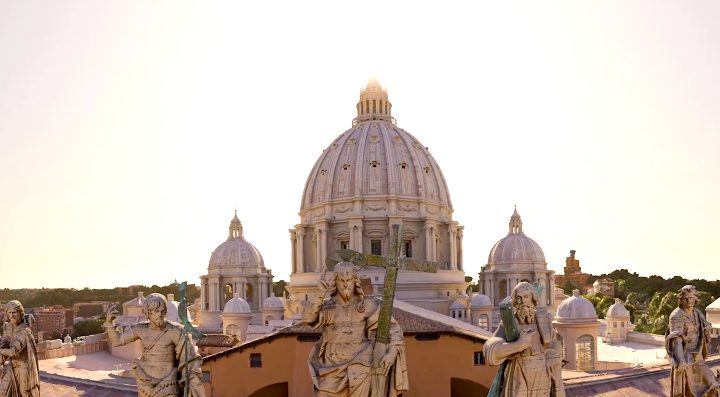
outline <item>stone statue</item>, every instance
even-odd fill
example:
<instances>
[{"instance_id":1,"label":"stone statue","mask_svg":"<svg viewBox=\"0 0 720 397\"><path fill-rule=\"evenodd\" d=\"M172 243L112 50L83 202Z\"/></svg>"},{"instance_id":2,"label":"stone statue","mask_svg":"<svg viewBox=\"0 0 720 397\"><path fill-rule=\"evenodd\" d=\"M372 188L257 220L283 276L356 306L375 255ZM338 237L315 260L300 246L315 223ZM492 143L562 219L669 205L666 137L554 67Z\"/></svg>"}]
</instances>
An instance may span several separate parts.
<instances>
[{"instance_id":1,"label":"stone statue","mask_svg":"<svg viewBox=\"0 0 720 397\"><path fill-rule=\"evenodd\" d=\"M166 298L162 294L152 293L145 298L143 311L150 321L132 325L120 333L113 324L117 314L113 307L108 312L104 326L110 342L115 347L125 345L139 338L143 345L143 352L141 357L134 362L134 368L138 390L138 396L143 397L176 397L183 396L183 388L188 388L190 397L205 397L204 388L200 380L202 359L197 352L197 348L181 325L166 320L167 306ZM189 372L189 379L185 378Z\"/></svg>"},{"instance_id":2,"label":"stone statue","mask_svg":"<svg viewBox=\"0 0 720 397\"><path fill-rule=\"evenodd\" d=\"M30 315L26 316L22 304L16 300L11 300L6 305L7 323L3 323L3 332L0 338L0 391L3 396L35 397L40 395L39 373L36 348L34 338L31 330Z\"/></svg>"},{"instance_id":3,"label":"stone statue","mask_svg":"<svg viewBox=\"0 0 720 397\"><path fill-rule=\"evenodd\" d=\"M711 325L704 317L700 310L694 307L699 301L695 287L691 285L686 285L680 289L677 295L678 299L678 307L669 315L669 326L666 335L665 343L671 367L671 397L718 396L720 391L720 382L705 362L708 352L708 344L710 339Z\"/></svg>"},{"instance_id":4,"label":"stone statue","mask_svg":"<svg viewBox=\"0 0 720 397\"><path fill-rule=\"evenodd\" d=\"M327 280L324 272L318 284L318 294L314 303L306 310L304 321L313 327L322 327L323 335L311 352L309 359L309 367L314 386L314 396L319 397L361 397L376 396L379 387L372 388L373 383L389 379L387 391L383 397L394 396L409 388L402 331L395 321L391 320L390 341L387 345L387 349L374 361L375 337L378 325L379 304L375 299L365 297L354 263L344 261L337 264L331 278ZM325 300L326 293L330 295L329 299Z\"/></svg>"},{"instance_id":5,"label":"stone statue","mask_svg":"<svg viewBox=\"0 0 720 397\"><path fill-rule=\"evenodd\" d=\"M562 348L552 328L550 318L546 311L537 310L538 293L533 285L527 282L520 282L513 290L510 297L501 303L502 320L494 335L484 345L484 355L489 365L502 365L496 381L490 391L489 396L503 396L507 397L524 396L532 397L549 396L563 397L565 393L561 375L562 367Z\"/></svg>"}]
</instances>

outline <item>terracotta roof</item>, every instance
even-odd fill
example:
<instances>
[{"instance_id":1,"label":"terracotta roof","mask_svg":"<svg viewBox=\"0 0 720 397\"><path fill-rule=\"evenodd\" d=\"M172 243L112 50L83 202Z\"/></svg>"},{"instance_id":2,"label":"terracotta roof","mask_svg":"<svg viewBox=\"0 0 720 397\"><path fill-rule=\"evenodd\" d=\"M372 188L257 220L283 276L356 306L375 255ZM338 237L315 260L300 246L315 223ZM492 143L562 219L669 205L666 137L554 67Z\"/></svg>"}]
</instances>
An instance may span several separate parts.
<instances>
[{"instance_id":1,"label":"terracotta roof","mask_svg":"<svg viewBox=\"0 0 720 397\"><path fill-rule=\"evenodd\" d=\"M212 334L208 334L197 342L197 346L202 346L225 347L233 347L238 343L238 339L234 335Z\"/></svg>"},{"instance_id":2,"label":"terracotta roof","mask_svg":"<svg viewBox=\"0 0 720 397\"><path fill-rule=\"evenodd\" d=\"M400 326L404 334L433 333L459 333L468 336L484 340L488 339L493 335L490 332L451 317L401 301L395 299L393 310L393 316ZM281 329L276 333L285 334L308 334L321 333L320 329L314 329L304 323L299 323L292 326Z\"/></svg>"},{"instance_id":3,"label":"terracotta roof","mask_svg":"<svg viewBox=\"0 0 720 397\"><path fill-rule=\"evenodd\" d=\"M485 341L493 334L480 328L456 319L438 313L430 310L421 308L405 302L394 300L393 315L406 335L433 333L456 334ZM291 326L283 328L273 333L260 338L245 342L239 346L204 357L204 360L211 360L236 350L242 350L248 346L263 342L268 342L280 335L307 335L311 334L318 335L322 333L320 329L315 329L302 322Z\"/></svg>"}]
</instances>

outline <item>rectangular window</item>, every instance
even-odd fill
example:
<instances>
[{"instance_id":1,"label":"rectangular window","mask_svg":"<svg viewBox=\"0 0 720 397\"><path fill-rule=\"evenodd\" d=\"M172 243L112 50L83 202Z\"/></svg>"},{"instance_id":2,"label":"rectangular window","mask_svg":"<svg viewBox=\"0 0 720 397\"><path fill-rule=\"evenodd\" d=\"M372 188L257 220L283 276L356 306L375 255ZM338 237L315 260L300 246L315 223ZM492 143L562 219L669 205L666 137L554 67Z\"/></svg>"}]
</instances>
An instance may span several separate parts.
<instances>
[{"instance_id":1,"label":"rectangular window","mask_svg":"<svg viewBox=\"0 0 720 397\"><path fill-rule=\"evenodd\" d=\"M412 242L409 240L405 240L403 244L403 251L402 256L405 257L411 258L412 256Z\"/></svg>"},{"instance_id":2,"label":"rectangular window","mask_svg":"<svg viewBox=\"0 0 720 397\"><path fill-rule=\"evenodd\" d=\"M340 241L340 249L342 249L344 250L349 248L349 241Z\"/></svg>"},{"instance_id":3,"label":"rectangular window","mask_svg":"<svg viewBox=\"0 0 720 397\"><path fill-rule=\"evenodd\" d=\"M250 367L253 368L260 368L262 367L262 363L261 354L259 353L251 353L250 356Z\"/></svg>"},{"instance_id":4,"label":"rectangular window","mask_svg":"<svg viewBox=\"0 0 720 397\"><path fill-rule=\"evenodd\" d=\"M382 249L381 240L371 240L370 244L371 246L371 254L374 255L382 255Z\"/></svg>"},{"instance_id":5,"label":"rectangular window","mask_svg":"<svg viewBox=\"0 0 720 397\"><path fill-rule=\"evenodd\" d=\"M205 383L210 383L211 381L211 373L208 371L203 371L202 374L202 382Z\"/></svg>"},{"instance_id":6,"label":"rectangular window","mask_svg":"<svg viewBox=\"0 0 720 397\"><path fill-rule=\"evenodd\" d=\"M473 363L475 366L484 365L485 363L483 351L475 351L473 354Z\"/></svg>"}]
</instances>

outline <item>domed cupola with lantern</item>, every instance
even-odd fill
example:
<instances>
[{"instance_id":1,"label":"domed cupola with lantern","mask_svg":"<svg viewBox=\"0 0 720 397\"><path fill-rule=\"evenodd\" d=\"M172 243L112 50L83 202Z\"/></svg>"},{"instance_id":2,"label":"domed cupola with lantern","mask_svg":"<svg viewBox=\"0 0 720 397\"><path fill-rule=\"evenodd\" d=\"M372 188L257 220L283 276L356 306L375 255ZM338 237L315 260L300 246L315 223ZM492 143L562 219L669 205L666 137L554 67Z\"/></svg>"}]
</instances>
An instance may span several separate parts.
<instances>
[{"instance_id":1,"label":"domed cupola with lantern","mask_svg":"<svg viewBox=\"0 0 720 397\"><path fill-rule=\"evenodd\" d=\"M396 298L446 314L452 301L464 293L467 284L464 280L462 243L463 229L452 217L453 209L447 184L440 168L428 149L411 134L397 126L386 90L373 78L361 92L351 128L341 134L325 148L309 174L300 205L300 223L290 229L292 260L291 281L288 289L291 300L305 300L314 295L318 279L325 267L325 259L337 249L350 249L361 252L388 256L390 251L392 225L403 225L401 249L404 256L419 260L437 262L438 273L424 273L401 270L397 278ZM367 269L361 270L361 277L369 278L374 293L378 293L384 279L383 269Z\"/></svg>"},{"instance_id":2,"label":"domed cupola with lantern","mask_svg":"<svg viewBox=\"0 0 720 397\"><path fill-rule=\"evenodd\" d=\"M516 208L510 218L508 233L493 246L488 256L488 263L481 268L478 282L481 293L487 295L490 299L494 308L491 329L495 328L499 323L499 304L505 297L509 296L515 286L522 281L539 284L543 288L538 303L538 307L553 306L554 302L554 271L548 269L544 254L539 244L523 233L523 222Z\"/></svg>"},{"instance_id":3,"label":"domed cupola with lantern","mask_svg":"<svg viewBox=\"0 0 720 397\"><path fill-rule=\"evenodd\" d=\"M262 323L261 310L263 303L272 293L272 273L270 269L266 269L262 256L256 247L244 239L242 224L236 214L230 223L228 238L212 252L208 266L208 274L201 277L201 291L199 317L199 328L207 332L222 332L222 320L221 315L226 303L232 299L235 294L247 302L253 314L252 322Z\"/></svg>"}]
</instances>

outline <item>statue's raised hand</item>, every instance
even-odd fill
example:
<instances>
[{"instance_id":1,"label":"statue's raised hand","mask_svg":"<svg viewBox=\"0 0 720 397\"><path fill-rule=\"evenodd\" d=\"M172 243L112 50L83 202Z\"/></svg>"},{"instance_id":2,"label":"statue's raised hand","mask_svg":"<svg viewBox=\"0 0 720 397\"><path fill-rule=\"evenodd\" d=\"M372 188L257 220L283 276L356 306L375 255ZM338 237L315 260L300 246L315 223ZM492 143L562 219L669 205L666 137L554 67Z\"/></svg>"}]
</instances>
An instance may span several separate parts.
<instances>
[{"instance_id":1,"label":"statue's raised hand","mask_svg":"<svg viewBox=\"0 0 720 397\"><path fill-rule=\"evenodd\" d=\"M329 288L330 283L326 276L326 273L327 269L325 269L319 279L318 282L317 288L318 292L318 297L324 297L326 293Z\"/></svg>"},{"instance_id":2,"label":"statue's raised hand","mask_svg":"<svg viewBox=\"0 0 720 397\"><path fill-rule=\"evenodd\" d=\"M118 316L118 312L115 305L114 305L110 307L106 313L106 318L104 326L114 326L114 322L115 320Z\"/></svg>"}]
</instances>

